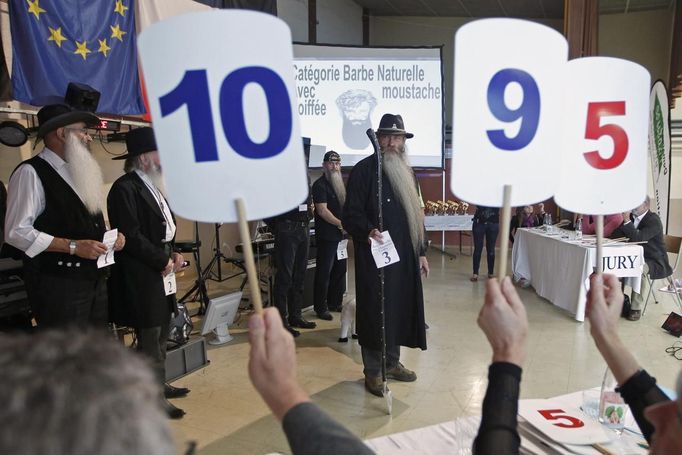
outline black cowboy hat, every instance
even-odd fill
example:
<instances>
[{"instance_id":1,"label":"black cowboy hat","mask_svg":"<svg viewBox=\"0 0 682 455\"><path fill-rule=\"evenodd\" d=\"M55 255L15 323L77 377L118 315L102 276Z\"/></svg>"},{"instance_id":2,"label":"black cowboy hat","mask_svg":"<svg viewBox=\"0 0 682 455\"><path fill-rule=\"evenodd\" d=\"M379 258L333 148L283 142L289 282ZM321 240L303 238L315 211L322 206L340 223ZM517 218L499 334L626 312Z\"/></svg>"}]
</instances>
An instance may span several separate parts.
<instances>
[{"instance_id":1,"label":"black cowboy hat","mask_svg":"<svg viewBox=\"0 0 682 455\"><path fill-rule=\"evenodd\" d=\"M404 135L407 139L411 138L415 135L405 131L403 119L400 115L390 114L384 114L381 119L379 126L380 127L376 130L376 134L391 135Z\"/></svg>"},{"instance_id":2,"label":"black cowboy hat","mask_svg":"<svg viewBox=\"0 0 682 455\"><path fill-rule=\"evenodd\" d=\"M153 129L150 127L142 127L131 130L127 133L126 138L127 153L113 158L113 160L122 160L141 155L145 153L158 150L156 143Z\"/></svg>"},{"instance_id":3,"label":"black cowboy hat","mask_svg":"<svg viewBox=\"0 0 682 455\"><path fill-rule=\"evenodd\" d=\"M64 104L52 104L42 107L37 114L39 125L37 136L38 140L42 139L47 134L59 128L67 126L76 123L83 122L88 126L94 126L99 124L99 118L90 112L80 111L75 110Z\"/></svg>"}]
</instances>

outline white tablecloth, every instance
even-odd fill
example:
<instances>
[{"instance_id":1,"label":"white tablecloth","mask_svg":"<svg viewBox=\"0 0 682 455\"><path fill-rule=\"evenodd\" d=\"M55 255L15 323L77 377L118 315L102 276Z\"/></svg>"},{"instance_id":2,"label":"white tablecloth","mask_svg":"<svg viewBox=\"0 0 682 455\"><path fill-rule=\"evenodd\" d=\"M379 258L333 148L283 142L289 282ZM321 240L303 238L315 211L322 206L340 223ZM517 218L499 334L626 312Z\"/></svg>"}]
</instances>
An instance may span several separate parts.
<instances>
[{"instance_id":1,"label":"white tablecloth","mask_svg":"<svg viewBox=\"0 0 682 455\"><path fill-rule=\"evenodd\" d=\"M425 227L427 231L472 231L472 226L473 214L468 214L464 215L429 215L425 216Z\"/></svg>"},{"instance_id":2,"label":"white tablecloth","mask_svg":"<svg viewBox=\"0 0 682 455\"><path fill-rule=\"evenodd\" d=\"M556 235L548 235L541 228L517 229L512 254L512 271L516 280L523 278L529 281L536 291L538 295L575 315L576 320L583 321L590 275L596 262L596 248L583 245L561 238L561 231ZM618 254L624 251L634 252L639 265L643 264L643 248L639 245L622 244L618 246L604 246L603 251L604 256ZM617 275L627 277L626 283L639 292L641 283L641 266L626 270L619 270ZM568 235L568 231L563 231L564 235ZM606 272L613 273L613 269Z\"/></svg>"}]
</instances>

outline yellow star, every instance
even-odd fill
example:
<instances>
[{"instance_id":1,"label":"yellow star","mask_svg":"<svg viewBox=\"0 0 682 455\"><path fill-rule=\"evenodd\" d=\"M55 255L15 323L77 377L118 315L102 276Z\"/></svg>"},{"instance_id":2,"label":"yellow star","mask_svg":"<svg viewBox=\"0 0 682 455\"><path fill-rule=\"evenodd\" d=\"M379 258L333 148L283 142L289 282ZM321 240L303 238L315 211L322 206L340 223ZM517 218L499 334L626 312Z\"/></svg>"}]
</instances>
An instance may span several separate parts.
<instances>
[{"instance_id":1,"label":"yellow star","mask_svg":"<svg viewBox=\"0 0 682 455\"><path fill-rule=\"evenodd\" d=\"M61 27L54 29L52 27L48 27L50 32L50 36L47 41L54 41L57 46L60 47L63 41L68 41L62 34Z\"/></svg>"},{"instance_id":2,"label":"yellow star","mask_svg":"<svg viewBox=\"0 0 682 455\"><path fill-rule=\"evenodd\" d=\"M125 17L125 11L129 9L129 8L123 5L122 0L117 0L116 2L115 9L115 13L119 13L122 17Z\"/></svg>"},{"instance_id":3,"label":"yellow star","mask_svg":"<svg viewBox=\"0 0 682 455\"><path fill-rule=\"evenodd\" d=\"M105 57L107 57L107 53L112 49L108 46L106 39L100 40L98 39L100 46L98 50L98 52L99 52L103 53Z\"/></svg>"},{"instance_id":4,"label":"yellow star","mask_svg":"<svg viewBox=\"0 0 682 455\"><path fill-rule=\"evenodd\" d=\"M39 5L40 0L36 0L32 1L31 0L27 0L27 1L29 5L28 12L35 15L36 19L39 20L39 15L46 12L46 10L42 9Z\"/></svg>"},{"instance_id":5,"label":"yellow star","mask_svg":"<svg viewBox=\"0 0 682 455\"><path fill-rule=\"evenodd\" d=\"M77 50L73 52L76 54L81 55L84 60L87 58L87 54L92 52L87 47L87 41L82 41L84 42L80 43L76 40Z\"/></svg>"},{"instance_id":6,"label":"yellow star","mask_svg":"<svg viewBox=\"0 0 682 455\"><path fill-rule=\"evenodd\" d=\"M115 38L122 42L123 40L123 35L128 33L121 30L119 25L118 24L115 26L110 26L112 33L111 38Z\"/></svg>"}]
</instances>

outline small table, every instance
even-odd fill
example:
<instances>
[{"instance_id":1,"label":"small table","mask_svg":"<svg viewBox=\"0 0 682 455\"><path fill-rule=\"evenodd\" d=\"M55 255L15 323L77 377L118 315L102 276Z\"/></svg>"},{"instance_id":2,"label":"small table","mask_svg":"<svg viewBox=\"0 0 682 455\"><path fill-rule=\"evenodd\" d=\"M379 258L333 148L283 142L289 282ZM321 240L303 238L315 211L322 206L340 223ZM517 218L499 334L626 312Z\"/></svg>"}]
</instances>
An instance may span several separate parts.
<instances>
[{"instance_id":1,"label":"small table","mask_svg":"<svg viewBox=\"0 0 682 455\"><path fill-rule=\"evenodd\" d=\"M575 232L556 229L554 233L547 233L542 226L538 228L521 228L517 230L512 252L512 271L516 280L525 279L534 287L538 295L575 315L575 320L583 322L585 315L586 296L589 289L589 277L593 272L596 261L596 248L587 244L587 237L583 243L571 238ZM603 249L605 272L615 274L620 277L627 277L625 282L639 293L641 283L641 267L644 262L642 246L610 241ZM632 260L635 264L630 267Z\"/></svg>"}]
</instances>

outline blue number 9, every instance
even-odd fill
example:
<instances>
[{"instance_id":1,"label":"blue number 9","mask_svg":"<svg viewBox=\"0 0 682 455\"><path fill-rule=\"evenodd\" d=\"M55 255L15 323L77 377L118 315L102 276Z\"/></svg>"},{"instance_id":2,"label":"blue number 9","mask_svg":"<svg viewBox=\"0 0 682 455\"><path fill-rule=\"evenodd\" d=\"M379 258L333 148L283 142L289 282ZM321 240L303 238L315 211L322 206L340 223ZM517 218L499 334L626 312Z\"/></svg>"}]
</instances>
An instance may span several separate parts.
<instances>
[{"instance_id":1,"label":"blue number 9","mask_svg":"<svg viewBox=\"0 0 682 455\"><path fill-rule=\"evenodd\" d=\"M530 74L522 70L507 68L499 71L492 77L487 89L487 100L490 111L498 120L508 123L521 119L521 123L518 134L514 137L508 137L503 129L487 130L487 134L491 143L499 149L511 151L519 150L527 146L533 139L537 131L540 112L540 97L537 84ZM508 108L504 100L505 91L509 84L515 82L521 86L523 94L523 100L520 106L513 110Z\"/></svg>"}]
</instances>

